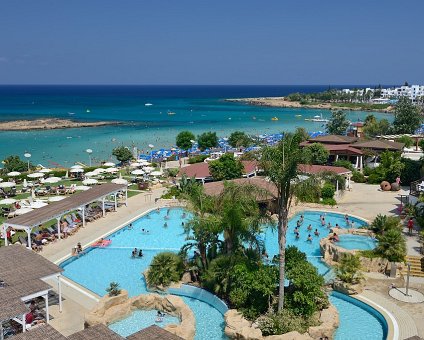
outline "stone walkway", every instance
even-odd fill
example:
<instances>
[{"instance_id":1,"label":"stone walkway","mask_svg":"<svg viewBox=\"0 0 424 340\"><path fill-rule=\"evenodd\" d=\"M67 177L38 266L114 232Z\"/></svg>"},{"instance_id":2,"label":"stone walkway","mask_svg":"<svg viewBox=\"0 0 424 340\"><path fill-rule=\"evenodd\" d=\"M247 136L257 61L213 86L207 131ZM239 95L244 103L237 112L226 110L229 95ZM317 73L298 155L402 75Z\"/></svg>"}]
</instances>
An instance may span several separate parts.
<instances>
[{"instance_id":1,"label":"stone walkway","mask_svg":"<svg viewBox=\"0 0 424 340\"><path fill-rule=\"evenodd\" d=\"M403 309L398 306L394 303L380 295L370 290L365 290L358 296L360 297L362 296L374 302L392 314L394 318L395 318L399 328L399 339L406 339L413 336L418 335L418 331L414 321L410 314Z\"/></svg>"}]
</instances>

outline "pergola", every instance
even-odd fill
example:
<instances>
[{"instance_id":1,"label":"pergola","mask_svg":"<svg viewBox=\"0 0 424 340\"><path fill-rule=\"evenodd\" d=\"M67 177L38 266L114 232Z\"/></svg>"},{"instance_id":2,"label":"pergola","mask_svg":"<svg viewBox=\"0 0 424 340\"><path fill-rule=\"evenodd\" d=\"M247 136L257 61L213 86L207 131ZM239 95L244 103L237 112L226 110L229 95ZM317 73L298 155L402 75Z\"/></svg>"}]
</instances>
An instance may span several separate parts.
<instances>
[{"instance_id":1,"label":"pergola","mask_svg":"<svg viewBox=\"0 0 424 340\"><path fill-rule=\"evenodd\" d=\"M53 219L57 220L58 237L60 240L60 220L62 216L78 209L82 209L82 222L85 227L85 206L93 202L98 201L102 201L102 208L103 216L105 216L105 201L108 196L114 196L114 208L117 209L117 195L120 191L125 193L125 205L127 205L128 197L126 184L119 184L107 183L93 187L86 191L74 194L60 201L51 203L44 207L32 211L25 214L6 221L2 224L2 231L4 236L6 247L8 243L6 231L9 227L19 230L26 230L28 239L27 244L28 248L31 248L31 238L30 236L33 229L44 223Z\"/></svg>"},{"instance_id":2,"label":"pergola","mask_svg":"<svg viewBox=\"0 0 424 340\"><path fill-rule=\"evenodd\" d=\"M59 302L59 311L62 312L61 284L60 280L62 269L41 256L19 245L11 245L13 246L0 248L0 261L2 264L0 267L0 339L3 339L3 323L12 319L22 325L24 333L27 329L25 314L29 311L24 303L41 296L45 302L45 311L46 323L49 323L49 302L48 295L51 288L44 280L51 279L56 279L58 284Z\"/></svg>"}]
</instances>

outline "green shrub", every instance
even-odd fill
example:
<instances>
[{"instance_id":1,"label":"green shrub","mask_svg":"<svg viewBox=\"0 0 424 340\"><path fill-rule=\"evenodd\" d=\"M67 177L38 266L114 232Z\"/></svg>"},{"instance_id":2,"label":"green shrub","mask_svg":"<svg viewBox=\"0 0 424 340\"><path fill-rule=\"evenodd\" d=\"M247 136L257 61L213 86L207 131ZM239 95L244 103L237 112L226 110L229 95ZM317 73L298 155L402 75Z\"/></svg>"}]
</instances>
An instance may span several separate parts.
<instances>
[{"instance_id":1,"label":"green shrub","mask_svg":"<svg viewBox=\"0 0 424 340\"><path fill-rule=\"evenodd\" d=\"M379 214L375 217L375 218L371 224L371 229L374 233L378 235L382 235L383 234L389 230L394 229L400 230L402 229L401 225L401 221L398 217Z\"/></svg>"},{"instance_id":2,"label":"green shrub","mask_svg":"<svg viewBox=\"0 0 424 340\"><path fill-rule=\"evenodd\" d=\"M338 160L333 163L333 166L343 167L347 169L348 169L353 172L354 170L354 168L351 162L347 160Z\"/></svg>"},{"instance_id":3,"label":"green shrub","mask_svg":"<svg viewBox=\"0 0 424 340\"><path fill-rule=\"evenodd\" d=\"M184 265L182 259L177 254L170 252L163 252L156 255L153 259L149 267L146 279L148 286L153 287L162 285L163 286L169 286L173 282L178 282L180 279L184 271Z\"/></svg>"},{"instance_id":4,"label":"green shrub","mask_svg":"<svg viewBox=\"0 0 424 340\"><path fill-rule=\"evenodd\" d=\"M176 186L173 186L169 187L167 192L160 197L163 199L168 199L177 198L181 195L181 191Z\"/></svg>"},{"instance_id":5,"label":"green shrub","mask_svg":"<svg viewBox=\"0 0 424 340\"><path fill-rule=\"evenodd\" d=\"M329 199L333 198L335 193L335 189L333 185L330 183L325 183L321 190L321 197L324 199Z\"/></svg>"},{"instance_id":6,"label":"green shrub","mask_svg":"<svg viewBox=\"0 0 424 340\"><path fill-rule=\"evenodd\" d=\"M324 198L326 199L322 199L320 203L324 205L328 205L333 206L337 205L337 201L333 198Z\"/></svg>"},{"instance_id":7,"label":"green shrub","mask_svg":"<svg viewBox=\"0 0 424 340\"><path fill-rule=\"evenodd\" d=\"M119 286L119 283L115 282L111 282L108 288L106 288L106 291L110 297L117 296L121 293L121 290Z\"/></svg>"},{"instance_id":8,"label":"green shrub","mask_svg":"<svg viewBox=\"0 0 424 340\"><path fill-rule=\"evenodd\" d=\"M358 183L364 183L366 182L366 178L365 177L362 173L358 171L354 171L351 179L355 182Z\"/></svg>"},{"instance_id":9,"label":"green shrub","mask_svg":"<svg viewBox=\"0 0 424 340\"><path fill-rule=\"evenodd\" d=\"M296 331L302 334L306 332L309 327L318 325L319 321L314 318L307 318L295 314L289 309L286 308L281 311L277 313L272 312L272 311L262 316L257 319L258 326L262 332L264 336L284 334L292 331Z\"/></svg>"},{"instance_id":10,"label":"green shrub","mask_svg":"<svg viewBox=\"0 0 424 340\"><path fill-rule=\"evenodd\" d=\"M344 253L341 257L340 261L338 265L335 269L337 278L346 283L353 284L359 283L363 278L361 271L360 273L361 267L361 262L359 256L348 253Z\"/></svg>"},{"instance_id":11,"label":"green shrub","mask_svg":"<svg viewBox=\"0 0 424 340\"><path fill-rule=\"evenodd\" d=\"M411 137L404 135L400 137L397 141L400 143L406 144L405 145L405 147L408 148L412 147L414 145L414 141Z\"/></svg>"},{"instance_id":12,"label":"green shrub","mask_svg":"<svg viewBox=\"0 0 424 340\"><path fill-rule=\"evenodd\" d=\"M179 171L179 169L177 168L170 168L166 170L167 175L171 177L176 177L178 175Z\"/></svg>"},{"instance_id":13,"label":"green shrub","mask_svg":"<svg viewBox=\"0 0 424 340\"><path fill-rule=\"evenodd\" d=\"M384 174L376 173L378 172L374 172L370 174L367 181L371 184L379 184L383 181L385 180Z\"/></svg>"},{"instance_id":14,"label":"green shrub","mask_svg":"<svg viewBox=\"0 0 424 340\"><path fill-rule=\"evenodd\" d=\"M421 172L422 165L422 161L417 161L406 158L401 158L401 161L403 165L404 163L404 167L401 172L400 176L402 183L400 184L405 185L410 185L411 182L418 180L422 177Z\"/></svg>"},{"instance_id":15,"label":"green shrub","mask_svg":"<svg viewBox=\"0 0 424 340\"><path fill-rule=\"evenodd\" d=\"M368 176L372 174L374 170L373 168L366 166L363 169L363 174L366 176Z\"/></svg>"},{"instance_id":16,"label":"green shrub","mask_svg":"<svg viewBox=\"0 0 424 340\"><path fill-rule=\"evenodd\" d=\"M208 158L208 155L196 155L191 157L190 157L188 161L189 164L201 163L202 162L207 158Z\"/></svg>"}]
</instances>

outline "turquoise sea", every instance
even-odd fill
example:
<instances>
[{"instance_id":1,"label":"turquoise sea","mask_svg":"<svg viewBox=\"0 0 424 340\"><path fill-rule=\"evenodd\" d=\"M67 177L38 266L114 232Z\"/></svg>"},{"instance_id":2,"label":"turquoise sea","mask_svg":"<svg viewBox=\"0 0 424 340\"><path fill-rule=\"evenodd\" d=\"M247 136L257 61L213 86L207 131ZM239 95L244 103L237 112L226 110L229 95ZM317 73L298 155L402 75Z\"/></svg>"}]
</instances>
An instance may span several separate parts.
<instances>
[{"instance_id":1,"label":"turquoise sea","mask_svg":"<svg viewBox=\"0 0 424 340\"><path fill-rule=\"evenodd\" d=\"M329 118L330 112L326 110L291 109L259 107L238 103L225 102L224 98L282 96L295 92L314 92L326 90L329 86L0 86L0 120L34 119L45 117L67 118L84 121L119 121L125 124L117 126L55 130L0 132L0 159L12 154L22 156L26 152L30 152L33 163L51 167L56 165L69 166L77 161L88 163L88 156L85 151L88 147L93 150L93 161L112 160L111 150L118 145L137 146L139 150L148 151L148 144L153 144L156 149L173 147L175 141L175 137L181 130L189 130L196 134L208 131L216 131L220 137L228 136L232 131L241 130L251 134L275 133L285 131L292 131L297 127L302 126L310 132L324 130L322 123L307 122L303 119L319 114ZM348 118L352 121L363 119L369 112L353 111L348 113ZM381 113L374 113L375 117L392 119L392 115ZM271 117L278 117L279 121L271 121Z\"/></svg>"}]
</instances>

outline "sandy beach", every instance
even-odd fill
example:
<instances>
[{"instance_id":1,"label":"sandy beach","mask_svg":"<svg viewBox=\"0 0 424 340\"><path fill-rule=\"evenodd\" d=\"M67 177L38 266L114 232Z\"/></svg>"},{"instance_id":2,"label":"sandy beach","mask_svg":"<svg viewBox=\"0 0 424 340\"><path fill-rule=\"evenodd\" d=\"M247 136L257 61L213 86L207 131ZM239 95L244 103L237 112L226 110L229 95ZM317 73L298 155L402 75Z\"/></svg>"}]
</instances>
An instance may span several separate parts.
<instances>
[{"instance_id":1,"label":"sandy beach","mask_svg":"<svg viewBox=\"0 0 424 340\"><path fill-rule=\"evenodd\" d=\"M111 125L117 125L122 123L116 122L103 121L95 122L81 122L65 119L50 119L22 120L0 122L0 131L17 131L40 130L63 129L72 128L91 127L95 127Z\"/></svg>"},{"instance_id":2,"label":"sandy beach","mask_svg":"<svg viewBox=\"0 0 424 340\"><path fill-rule=\"evenodd\" d=\"M283 97L262 97L260 98L238 98L226 99L226 101L233 102L239 102L257 106L277 107L286 108L295 108L318 109L329 109L327 110L335 109L339 110L360 111L366 111L367 109L360 107L354 108L345 106L334 105L331 103L304 104L296 101L290 101ZM389 107L386 109L374 109L369 111L382 112L391 112L393 109L393 107Z\"/></svg>"}]
</instances>

